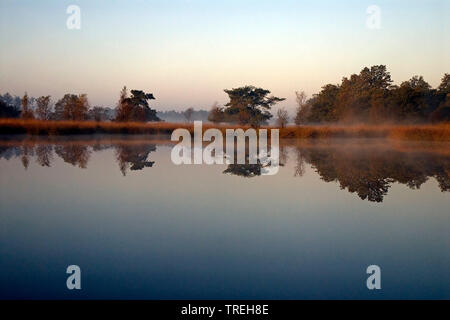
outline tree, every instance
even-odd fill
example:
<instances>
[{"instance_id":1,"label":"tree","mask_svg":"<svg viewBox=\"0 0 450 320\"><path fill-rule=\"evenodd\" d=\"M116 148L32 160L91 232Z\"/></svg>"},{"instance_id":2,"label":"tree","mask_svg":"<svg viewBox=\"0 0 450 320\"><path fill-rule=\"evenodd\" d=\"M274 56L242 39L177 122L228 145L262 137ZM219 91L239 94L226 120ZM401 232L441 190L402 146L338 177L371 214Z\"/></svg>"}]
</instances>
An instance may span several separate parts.
<instances>
[{"instance_id":1,"label":"tree","mask_svg":"<svg viewBox=\"0 0 450 320\"><path fill-rule=\"evenodd\" d=\"M88 100L86 94L74 95L76 94L67 94L55 104L55 113L54 117L58 120L70 120L79 121L87 119L87 113L89 106Z\"/></svg>"},{"instance_id":2,"label":"tree","mask_svg":"<svg viewBox=\"0 0 450 320\"><path fill-rule=\"evenodd\" d=\"M332 122L337 121L337 117L335 111L335 106L337 94L339 93L339 86L331 84L326 84L328 85L323 86L321 92L313 97L310 101L311 105L310 113L307 119L308 122Z\"/></svg>"},{"instance_id":3,"label":"tree","mask_svg":"<svg viewBox=\"0 0 450 320\"><path fill-rule=\"evenodd\" d=\"M295 91L296 96L296 100L297 104L296 114L294 120L295 124L298 125L306 123L308 118L310 114L310 106L307 102L307 96L304 91L299 91L301 92Z\"/></svg>"},{"instance_id":4,"label":"tree","mask_svg":"<svg viewBox=\"0 0 450 320\"><path fill-rule=\"evenodd\" d=\"M0 118L16 118L20 117L21 113L21 98L16 96L17 97L13 97L11 94L7 93L2 96L1 94L0 97Z\"/></svg>"},{"instance_id":5,"label":"tree","mask_svg":"<svg viewBox=\"0 0 450 320\"><path fill-rule=\"evenodd\" d=\"M446 94L450 93L450 74L446 73L445 73L438 88L438 91L442 93Z\"/></svg>"},{"instance_id":6,"label":"tree","mask_svg":"<svg viewBox=\"0 0 450 320\"><path fill-rule=\"evenodd\" d=\"M448 93L446 97L446 100L441 103L437 109L433 111L430 115L430 118L431 122L450 122L450 93Z\"/></svg>"},{"instance_id":7,"label":"tree","mask_svg":"<svg viewBox=\"0 0 450 320\"><path fill-rule=\"evenodd\" d=\"M378 97L388 91L392 83L391 75L387 70L386 66L382 65L377 65L369 68L363 68L360 73L351 75L350 78L343 78L337 94L333 114L334 119L349 122L366 122L370 120L371 115L378 114L378 109L376 113L370 110L373 107L379 109L380 105L378 100L378 103L373 103L372 98Z\"/></svg>"},{"instance_id":8,"label":"tree","mask_svg":"<svg viewBox=\"0 0 450 320\"><path fill-rule=\"evenodd\" d=\"M12 106L6 103L2 100L0 100L0 118L15 118L19 117L21 112L19 110Z\"/></svg>"},{"instance_id":9,"label":"tree","mask_svg":"<svg viewBox=\"0 0 450 320\"><path fill-rule=\"evenodd\" d=\"M88 118L91 120L97 121L98 122L108 120L107 110L105 108L97 106L94 107L88 111Z\"/></svg>"},{"instance_id":10,"label":"tree","mask_svg":"<svg viewBox=\"0 0 450 320\"><path fill-rule=\"evenodd\" d=\"M415 75L408 81L402 83L402 85L406 85L413 89L421 90L422 91L426 91L431 89L431 87L423 78L423 76L419 76Z\"/></svg>"},{"instance_id":11,"label":"tree","mask_svg":"<svg viewBox=\"0 0 450 320\"><path fill-rule=\"evenodd\" d=\"M152 93L145 93L144 91L138 90L131 90L131 97L129 98L129 102L132 106L132 118L136 121L162 121L156 114L156 110L150 108L148 104L147 100L151 100L155 99Z\"/></svg>"},{"instance_id":12,"label":"tree","mask_svg":"<svg viewBox=\"0 0 450 320\"><path fill-rule=\"evenodd\" d=\"M370 89L388 89L393 82L389 73L385 65L376 65L369 68L365 67L360 73L359 77L361 78L361 84L363 88Z\"/></svg>"},{"instance_id":13,"label":"tree","mask_svg":"<svg viewBox=\"0 0 450 320\"><path fill-rule=\"evenodd\" d=\"M114 120L122 122L131 120L132 106L128 99L127 87L125 85L120 92L120 96L116 109L116 119Z\"/></svg>"},{"instance_id":14,"label":"tree","mask_svg":"<svg viewBox=\"0 0 450 320\"><path fill-rule=\"evenodd\" d=\"M289 121L289 116L287 110L284 108L279 108L277 111L277 125L282 128L285 128Z\"/></svg>"},{"instance_id":15,"label":"tree","mask_svg":"<svg viewBox=\"0 0 450 320\"><path fill-rule=\"evenodd\" d=\"M219 123L224 121L224 113L223 108L220 107L216 101L211 108L211 109L208 115L208 120L214 123Z\"/></svg>"},{"instance_id":16,"label":"tree","mask_svg":"<svg viewBox=\"0 0 450 320\"><path fill-rule=\"evenodd\" d=\"M191 107L187 109L183 112L184 118L185 118L187 122L191 122L193 113L194 113L194 109Z\"/></svg>"},{"instance_id":17,"label":"tree","mask_svg":"<svg viewBox=\"0 0 450 320\"><path fill-rule=\"evenodd\" d=\"M10 93L7 93L2 96L0 96L2 101L6 104L9 105L13 105L14 101L14 99Z\"/></svg>"},{"instance_id":18,"label":"tree","mask_svg":"<svg viewBox=\"0 0 450 320\"><path fill-rule=\"evenodd\" d=\"M271 106L275 105L278 102L285 100L285 98L280 98L273 96L268 96L271 91L251 86L243 86L245 87L234 88L229 90L225 89L224 91L228 94L230 101L224 106L228 107L224 111L226 116L225 120L232 122L237 122L243 125L250 125L254 127L258 127L262 124L265 124L273 116L270 112Z\"/></svg>"},{"instance_id":19,"label":"tree","mask_svg":"<svg viewBox=\"0 0 450 320\"><path fill-rule=\"evenodd\" d=\"M45 120L49 120L51 115L50 100L50 96L40 96L36 101L37 106L36 111L36 113L39 118L40 119Z\"/></svg>"},{"instance_id":20,"label":"tree","mask_svg":"<svg viewBox=\"0 0 450 320\"><path fill-rule=\"evenodd\" d=\"M162 121L156 114L156 110L150 108L147 100L151 100L155 99L153 94L149 93L139 90L131 90L131 96L127 98L127 91L125 86L121 92L121 93L117 109L116 121Z\"/></svg>"},{"instance_id":21,"label":"tree","mask_svg":"<svg viewBox=\"0 0 450 320\"><path fill-rule=\"evenodd\" d=\"M78 100L76 102L76 107L74 111L73 109L72 116L75 121L76 120L86 120L87 118L87 114L89 107L89 103L87 98L87 94L82 94L78 96Z\"/></svg>"},{"instance_id":22,"label":"tree","mask_svg":"<svg viewBox=\"0 0 450 320\"><path fill-rule=\"evenodd\" d=\"M24 119L34 119L34 115L33 111L30 107L30 102L27 93L25 93L23 97L21 102L22 108L21 117Z\"/></svg>"},{"instance_id":23,"label":"tree","mask_svg":"<svg viewBox=\"0 0 450 320\"><path fill-rule=\"evenodd\" d=\"M396 112L398 119L403 121L414 122L424 121L439 105L439 101L433 101L434 94L429 84L425 82L422 76L413 76L410 80L402 82L400 86L392 90L391 93L393 101L393 106L397 109Z\"/></svg>"}]
</instances>

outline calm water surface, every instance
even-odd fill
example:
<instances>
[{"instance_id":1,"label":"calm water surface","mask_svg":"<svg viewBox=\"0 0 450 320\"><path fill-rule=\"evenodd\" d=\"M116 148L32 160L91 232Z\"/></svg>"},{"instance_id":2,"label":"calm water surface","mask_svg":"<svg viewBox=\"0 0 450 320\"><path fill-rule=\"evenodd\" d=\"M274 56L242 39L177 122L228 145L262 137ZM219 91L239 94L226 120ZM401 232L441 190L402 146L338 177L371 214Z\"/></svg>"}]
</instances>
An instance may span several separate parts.
<instances>
[{"instance_id":1,"label":"calm water surface","mask_svg":"<svg viewBox=\"0 0 450 320\"><path fill-rule=\"evenodd\" d=\"M276 176L260 176L258 166L194 165L174 166L170 159L171 144L142 138L76 137L54 140L1 140L0 146L0 298L201 299L245 299L450 298L450 146L446 144L403 143L372 140L338 141L323 143L287 143L281 150L282 167ZM366 288L366 267L373 264L381 266L382 290L370 291ZM66 266L79 265L82 271L82 291L66 289Z\"/></svg>"}]
</instances>

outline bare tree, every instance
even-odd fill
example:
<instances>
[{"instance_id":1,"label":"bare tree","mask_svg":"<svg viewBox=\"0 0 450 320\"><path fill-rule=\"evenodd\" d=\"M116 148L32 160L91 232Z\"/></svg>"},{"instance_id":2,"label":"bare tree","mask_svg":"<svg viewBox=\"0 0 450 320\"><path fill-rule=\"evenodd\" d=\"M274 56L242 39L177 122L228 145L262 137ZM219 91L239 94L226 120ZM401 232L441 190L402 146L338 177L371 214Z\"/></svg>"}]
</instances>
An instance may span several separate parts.
<instances>
[{"instance_id":1,"label":"bare tree","mask_svg":"<svg viewBox=\"0 0 450 320\"><path fill-rule=\"evenodd\" d=\"M276 122L279 127L284 128L285 128L289 121L289 116L287 110L284 108L279 108L277 111L277 117Z\"/></svg>"},{"instance_id":2,"label":"bare tree","mask_svg":"<svg viewBox=\"0 0 450 320\"><path fill-rule=\"evenodd\" d=\"M37 116L41 119L44 120L49 120L51 115L50 98L50 96L40 96L36 101L37 106L36 111Z\"/></svg>"},{"instance_id":3,"label":"bare tree","mask_svg":"<svg viewBox=\"0 0 450 320\"><path fill-rule=\"evenodd\" d=\"M187 109L183 112L183 114L187 122L191 122L194 111L195 110L191 107Z\"/></svg>"},{"instance_id":4,"label":"bare tree","mask_svg":"<svg viewBox=\"0 0 450 320\"><path fill-rule=\"evenodd\" d=\"M22 110L21 115L22 118L27 119L34 119L34 115L33 111L30 107L30 101L28 96L27 93L25 93L21 101Z\"/></svg>"},{"instance_id":5,"label":"bare tree","mask_svg":"<svg viewBox=\"0 0 450 320\"><path fill-rule=\"evenodd\" d=\"M119 100L117 104L116 111L116 121L129 121L131 117L132 106L129 102L127 88L128 87L124 86L121 91Z\"/></svg>"},{"instance_id":6,"label":"bare tree","mask_svg":"<svg viewBox=\"0 0 450 320\"><path fill-rule=\"evenodd\" d=\"M307 96L304 91L300 91L300 92L296 91L295 94L296 94L296 98L297 106L296 115L294 121L296 125L298 125L306 123L309 115L309 106L307 102Z\"/></svg>"}]
</instances>

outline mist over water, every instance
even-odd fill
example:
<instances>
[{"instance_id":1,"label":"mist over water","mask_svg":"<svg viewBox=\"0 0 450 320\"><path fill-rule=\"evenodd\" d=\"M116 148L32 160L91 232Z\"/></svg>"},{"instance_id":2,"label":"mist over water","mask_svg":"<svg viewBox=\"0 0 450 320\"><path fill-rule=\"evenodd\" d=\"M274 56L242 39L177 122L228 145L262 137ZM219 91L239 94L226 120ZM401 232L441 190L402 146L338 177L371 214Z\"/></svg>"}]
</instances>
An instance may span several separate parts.
<instances>
[{"instance_id":1,"label":"mist over water","mask_svg":"<svg viewBox=\"0 0 450 320\"><path fill-rule=\"evenodd\" d=\"M408 143L383 140L332 140L325 142L283 142L280 148L280 170L275 176L261 176L258 165L174 165L169 158L172 146L169 142L137 138L115 138L69 137L64 139L2 140L0 144L0 216L2 228L0 235L1 298L36 298L207 299L398 298L450 298L450 243L448 238L450 195L450 149L448 143ZM73 263L82 268L82 291L67 291L65 268ZM380 265L382 272L382 290L370 291L366 288L366 267L372 264Z\"/></svg>"}]
</instances>

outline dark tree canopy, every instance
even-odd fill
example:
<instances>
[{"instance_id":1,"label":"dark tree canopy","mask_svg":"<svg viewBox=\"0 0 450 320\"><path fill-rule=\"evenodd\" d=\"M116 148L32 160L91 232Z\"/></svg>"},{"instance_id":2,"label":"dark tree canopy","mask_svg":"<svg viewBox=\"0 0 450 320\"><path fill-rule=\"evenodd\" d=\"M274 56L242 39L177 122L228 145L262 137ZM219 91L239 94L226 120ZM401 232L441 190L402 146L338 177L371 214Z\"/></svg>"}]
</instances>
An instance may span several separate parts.
<instances>
[{"instance_id":1,"label":"dark tree canopy","mask_svg":"<svg viewBox=\"0 0 450 320\"><path fill-rule=\"evenodd\" d=\"M223 90L228 94L230 101L225 106L224 112L225 116L225 121L230 122L236 122L243 125L251 125L256 127L266 123L273 116L270 112L271 107L278 102L285 100L284 98L280 98L273 96L269 96L270 91L252 86L246 86L238 88L228 89Z\"/></svg>"},{"instance_id":2,"label":"dark tree canopy","mask_svg":"<svg viewBox=\"0 0 450 320\"><path fill-rule=\"evenodd\" d=\"M19 109L13 106L8 104L2 100L0 100L0 118L15 118L19 117L21 112L20 111Z\"/></svg>"},{"instance_id":3,"label":"dark tree canopy","mask_svg":"<svg viewBox=\"0 0 450 320\"><path fill-rule=\"evenodd\" d=\"M116 120L119 121L162 121L156 114L156 110L150 108L147 100L154 100L155 98L152 93L146 93L141 90L131 90L131 96L127 98L126 90L126 86L122 91L121 96L118 107Z\"/></svg>"},{"instance_id":4,"label":"dark tree canopy","mask_svg":"<svg viewBox=\"0 0 450 320\"><path fill-rule=\"evenodd\" d=\"M364 122L368 123L399 122L417 123L422 122L438 122L450 120L450 96L447 96L450 91L450 74L445 74L438 89L434 89L420 76L413 76L410 80L402 82L400 86L393 86L390 74L384 65L363 68L359 74L353 74L349 78L344 77L339 85L329 84L323 86L321 91L306 102L305 108L308 112L306 122L313 123L342 122Z\"/></svg>"},{"instance_id":5,"label":"dark tree canopy","mask_svg":"<svg viewBox=\"0 0 450 320\"><path fill-rule=\"evenodd\" d=\"M439 85L438 90L442 93L449 94L450 92L450 74L446 73L441 80L441 84Z\"/></svg>"}]
</instances>

